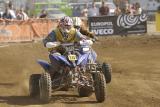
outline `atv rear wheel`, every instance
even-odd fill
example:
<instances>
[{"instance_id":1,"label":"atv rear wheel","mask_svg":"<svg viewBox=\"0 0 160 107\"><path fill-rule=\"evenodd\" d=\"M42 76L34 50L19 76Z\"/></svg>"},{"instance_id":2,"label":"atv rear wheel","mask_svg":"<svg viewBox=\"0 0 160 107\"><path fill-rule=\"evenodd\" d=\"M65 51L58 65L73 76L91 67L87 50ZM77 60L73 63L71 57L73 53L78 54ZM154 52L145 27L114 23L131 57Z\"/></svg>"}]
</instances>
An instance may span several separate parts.
<instances>
[{"instance_id":1,"label":"atv rear wheel","mask_svg":"<svg viewBox=\"0 0 160 107\"><path fill-rule=\"evenodd\" d=\"M51 97L52 87L52 83L50 74L48 72L44 72L46 73L41 74L40 83L40 100L44 102L44 103L48 103L50 101Z\"/></svg>"},{"instance_id":2,"label":"atv rear wheel","mask_svg":"<svg viewBox=\"0 0 160 107\"><path fill-rule=\"evenodd\" d=\"M106 83L110 83L111 81L111 75L112 69L110 64L103 63L102 66L102 71L105 77Z\"/></svg>"},{"instance_id":3,"label":"atv rear wheel","mask_svg":"<svg viewBox=\"0 0 160 107\"><path fill-rule=\"evenodd\" d=\"M94 84L95 89L95 93L97 101L99 102L103 102L105 100L106 92L105 90L106 86L104 75L101 73L96 73L94 76L94 80L95 86Z\"/></svg>"},{"instance_id":4,"label":"atv rear wheel","mask_svg":"<svg viewBox=\"0 0 160 107\"><path fill-rule=\"evenodd\" d=\"M29 93L31 97L34 97L39 96L40 92L39 85L39 80L41 76L41 74L32 74L29 79Z\"/></svg>"}]
</instances>

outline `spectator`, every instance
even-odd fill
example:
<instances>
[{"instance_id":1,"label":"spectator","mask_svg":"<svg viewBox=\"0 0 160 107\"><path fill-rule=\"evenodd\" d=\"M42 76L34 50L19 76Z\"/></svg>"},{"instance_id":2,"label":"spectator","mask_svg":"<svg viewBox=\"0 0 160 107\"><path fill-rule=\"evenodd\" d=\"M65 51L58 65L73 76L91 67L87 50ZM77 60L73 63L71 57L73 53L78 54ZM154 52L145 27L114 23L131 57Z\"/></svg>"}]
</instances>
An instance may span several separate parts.
<instances>
[{"instance_id":1,"label":"spectator","mask_svg":"<svg viewBox=\"0 0 160 107\"><path fill-rule=\"evenodd\" d=\"M75 5L72 9L73 13L72 11L72 16L75 17L76 15L76 9Z\"/></svg>"},{"instance_id":2,"label":"spectator","mask_svg":"<svg viewBox=\"0 0 160 107\"><path fill-rule=\"evenodd\" d=\"M18 20L23 20L23 14L21 14L20 10L17 10L16 12L16 16Z\"/></svg>"},{"instance_id":3,"label":"spectator","mask_svg":"<svg viewBox=\"0 0 160 107\"><path fill-rule=\"evenodd\" d=\"M126 9L124 8L121 9L121 14L125 15L126 13Z\"/></svg>"},{"instance_id":4,"label":"spectator","mask_svg":"<svg viewBox=\"0 0 160 107\"><path fill-rule=\"evenodd\" d=\"M135 8L135 4L132 4L130 7L130 14L133 15L134 15L136 11Z\"/></svg>"},{"instance_id":5,"label":"spectator","mask_svg":"<svg viewBox=\"0 0 160 107\"><path fill-rule=\"evenodd\" d=\"M26 12L25 13L23 8L21 8L21 12L23 13L24 17L23 21L24 20L28 20L29 18Z\"/></svg>"},{"instance_id":6,"label":"spectator","mask_svg":"<svg viewBox=\"0 0 160 107\"><path fill-rule=\"evenodd\" d=\"M13 5L11 1L9 1L8 6L9 9L8 10L11 15L13 19L16 19L16 14L13 8Z\"/></svg>"},{"instance_id":7,"label":"spectator","mask_svg":"<svg viewBox=\"0 0 160 107\"><path fill-rule=\"evenodd\" d=\"M88 16L90 17L95 16L99 16L99 11L97 7L95 5L95 1L94 3L93 1L92 6L88 11Z\"/></svg>"},{"instance_id":8,"label":"spectator","mask_svg":"<svg viewBox=\"0 0 160 107\"><path fill-rule=\"evenodd\" d=\"M102 1L102 6L99 8L99 12L101 16L106 15L110 14L109 13L109 7L105 5L105 3L106 2Z\"/></svg>"},{"instance_id":9,"label":"spectator","mask_svg":"<svg viewBox=\"0 0 160 107\"><path fill-rule=\"evenodd\" d=\"M160 6L158 6L157 11L159 14L160 12Z\"/></svg>"},{"instance_id":10,"label":"spectator","mask_svg":"<svg viewBox=\"0 0 160 107\"><path fill-rule=\"evenodd\" d=\"M11 8L13 7L13 5L12 1L8 1L8 7Z\"/></svg>"},{"instance_id":11,"label":"spectator","mask_svg":"<svg viewBox=\"0 0 160 107\"><path fill-rule=\"evenodd\" d=\"M28 15L24 12L23 8L21 8L18 13L17 15L19 20L28 20L29 19Z\"/></svg>"},{"instance_id":12,"label":"spectator","mask_svg":"<svg viewBox=\"0 0 160 107\"><path fill-rule=\"evenodd\" d=\"M81 15L81 10L79 5L76 10L77 15L75 16L80 17Z\"/></svg>"},{"instance_id":13,"label":"spectator","mask_svg":"<svg viewBox=\"0 0 160 107\"><path fill-rule=\"evenodd\" d=\"M124 8L125 8L125 1L123 0L119 0L119 4L118 4L121 10Z\"/></svg>"},{"instance_id":14,"label":"spectator","mask_svg":"<svg viewBox=\"0 0 160 107\"><path fill-rule=\"evenodd\" d=\"M88 17L88 5L86 4L84 8L81 12L81 16L84 17Z\"/></svg>"},{"instance_id":15,"label":"spectator","mask_svg":"<svg viewBox=\"0 0 160 107\"><path fill-rule=\"evenodd\" d=\"M48 14L46 10L43 9L41 12L41 13L39 17L40 18L47 18Z\"/></svg>"},{"instance_id":16,"label":"spectator","mask_svg":"<svg viewBox=\"0 0 160 107\"><path fill-rule=\"evenodd\" d=\"M126 10L125 8L125 13L128 14L132 13L129 11L132 9L128 8Z\"/></svg>"},{"instance_id":17,"label":"spectator","mask_svg":"<svg viewBox=\"0 0 160 107\"><path fill-rule=\"evenodd\" d=\"M135 4L135 14L141 14L142 12L142 8L141 8L139 3L137 1Z\"/></svg>"},{"instance_id":18,"label":"spectator","mask_svg":"<svg viewBox=\"0 0 160 107\"><path fill-rule=\"evenodd\" d=\"M2 18L7 19L13 19L13 17L9 11L9 9L10 8L6 7L5 11L2 16Z\"/></svg>"},{"instance_id":19,"label":"spectator","mask_svg":"<svg viewBox=\"0 0 160 107\"><path fill-rule=\"evenodd\" d=\"M0 12L0 18L3 18L3 12Z\"/></svg>"},{"instance_id":20,"label":"spectator","mask_svg":"<svg viewBox=\"0 0 160 107\"><path fill-rule=\"evenodd\" d=\"M125 7L126 11L130 10L130 5L128 1L129 0L125 0Z\"/></svg>"},{"instance_id":21,"label":"spectator","mask_svg":"<svg viewBox=\"0 0 160 107\"><path fill-rule=\"evenodd\" d=\"M121 8L120 10L119 5L116 5L116 10L115 8L114 14L117 16L121 14Z\"/></svg>"},{"instance_id":22,"label":"spectator","mask_svg":"<svg viewBox=\"0 0 160 107\"><path fill-rule=\"evenodd\" d=\"M119 36L124 37L124 36L127 37L127 32L124 30L127 30L123 28L121 31L121 35ZM121 13L122 15L126 15L126 9L124 8L122 8Z\"/></svg>"},{"instance_id":23,"label":"spectator","mask_svg":"<svg viewBox=\"0 0 160 107\"><path fill-rule=\"evenodd\" d=\"M80 8L81 7L77 6L73 8L73 16L75 17L79 17L81 14Z\"/></svg>"}]
</instances>

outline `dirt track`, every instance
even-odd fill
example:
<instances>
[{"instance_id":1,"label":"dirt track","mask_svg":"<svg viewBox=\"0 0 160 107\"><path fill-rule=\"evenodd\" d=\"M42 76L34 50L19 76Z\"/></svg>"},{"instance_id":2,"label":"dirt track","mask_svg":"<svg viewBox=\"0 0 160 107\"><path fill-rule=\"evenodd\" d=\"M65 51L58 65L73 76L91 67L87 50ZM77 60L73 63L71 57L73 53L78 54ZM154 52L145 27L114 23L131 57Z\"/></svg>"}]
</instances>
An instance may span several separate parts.
<instances>
[{"instance_id":1,"label":"dirt track","mask_svg":"<svg viewBox=\"0 0 160 107\"><path fill-rule=\"evenodd\" d=\"M156 36L137 36L121 37L113 36L115 37L100 38L100 42L98 42L93 46L98 55L98 59L102 61L107 61L112 64L113 72L113 78L111 84L107 85L107 89L108 95L106 101L103 103L96 103L94 95L88 98L79 98L76 93L68 92L70 93L63 93L54 95L52 99L51 103L43 105L38 100L30 98L28 95L28 80L29 76L33 73L40 73L43 71L40 67L36 62L37 59L43 59L48 60L47 54L47 49L45 49L41 43L37 42L38 43L8 44L10 46L0 47L0 107L15 107L19 106L34 107L48 107L52 106L59 107L73 107L77 106L84 107L160 107L160 45L160 37Z\"/></svg>"}]
</instances>

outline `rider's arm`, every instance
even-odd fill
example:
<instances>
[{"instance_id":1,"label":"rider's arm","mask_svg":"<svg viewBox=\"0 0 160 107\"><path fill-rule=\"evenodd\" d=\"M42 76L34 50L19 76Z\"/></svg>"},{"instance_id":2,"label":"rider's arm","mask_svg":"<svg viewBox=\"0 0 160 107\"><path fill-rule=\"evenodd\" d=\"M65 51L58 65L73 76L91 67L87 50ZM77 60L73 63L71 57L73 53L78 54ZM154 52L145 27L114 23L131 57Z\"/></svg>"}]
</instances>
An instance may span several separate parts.
<instances>
[{"instance_id":1,"label":"rider's arm","mask_svg":"<svg viewBox=\"0 0 160 107\"><path fill-rule=\"evenodd\" d=\"M54 31L50 32L52 33L49 33L47 37L43 39L43 43L46 48L46 43L48 42L52 42L56 41L56 35Z\"/></svg>"},{"instance_id":2,"label":"rider's arm","mask_svg":"<svg viewBox=\"0 0 160 107\"><path fill-rule=\"evenodd\" d=\"M86 39L86 36L82 34L77 30L76 33L76 38L79 42L79 40Z\"/></svg>"},{"instance_id":3,"label":"rider's arm","mask_svg":"<svg viewBox=\"0 0 160 107\"><path fill-rule=\"evenodd\" d=\"M94 38L94 33L91 32L87 30L82 27L80 29L80 33L87 36L91 38Z\"/></svg>"}]
</instances>

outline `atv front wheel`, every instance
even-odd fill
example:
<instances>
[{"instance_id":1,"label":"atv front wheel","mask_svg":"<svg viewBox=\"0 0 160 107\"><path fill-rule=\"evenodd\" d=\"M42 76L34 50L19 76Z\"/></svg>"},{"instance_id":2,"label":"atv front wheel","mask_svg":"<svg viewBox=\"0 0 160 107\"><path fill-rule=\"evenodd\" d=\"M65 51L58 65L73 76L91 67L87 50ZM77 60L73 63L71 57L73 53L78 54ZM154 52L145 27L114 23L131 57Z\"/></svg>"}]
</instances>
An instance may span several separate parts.
<instances>
[{"instance_id":1,"label":"atv front wheel","mask_svg":"<svg viewBox=\"0 0 160 107\"><path fill-rule=\"evenodd\" d=\"M41 74L40 83L40 100L44 102L44 103L48 103L50 101L51 97L52 87L52 83L50 74L48 72L44 72L46 73Z\"/></svg>"},{"instance_id":2,"label":"atv front wheel","mask_svg":"<svg viewBox=\"0 0 160 107\"><path fill-rule=\"evenodd\" d=\"M95 85L94 83L95 91L95 95L98 102L103 102L105 100L106 92L105 90L106 86L105 79L103 74L99 72L99 73L94 74L94 81Z\"/></svg>"}]
</instances>

